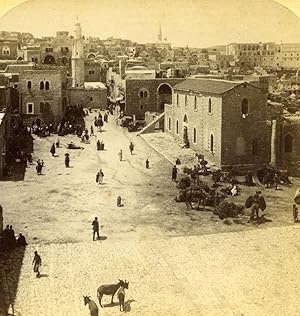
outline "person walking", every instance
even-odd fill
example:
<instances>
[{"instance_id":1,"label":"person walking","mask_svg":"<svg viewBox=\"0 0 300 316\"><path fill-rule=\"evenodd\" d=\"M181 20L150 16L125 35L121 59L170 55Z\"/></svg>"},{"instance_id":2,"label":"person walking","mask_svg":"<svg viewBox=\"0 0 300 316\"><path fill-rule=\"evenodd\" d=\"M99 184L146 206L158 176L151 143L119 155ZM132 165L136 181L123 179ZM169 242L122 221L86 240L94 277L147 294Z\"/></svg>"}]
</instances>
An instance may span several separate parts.
<instances>
[{"instance_id":1,"label":"person walking","mask_svg":"<svg viewBox=\"0 0 300 316\"><path fill-rule=\"evenodd\" d=\"M133 154L134 146L132 142L130 142L129 147L129 149L132 156Z\"/></svg>"},{"instance_id":2,"label":"person walking","mask_svg":"<svg viewBox=\"0 0 300 316\"><path fill-rule=\"evenodd\" d=\"M99 233L99 223L97 218L96 216L93 222L92 221L93 231L93 241L94 241L100 238ZM95 239L95 235L97 234L97 239Z\"/></svg>"},{"instance_id":3,"label":"person walking","mask_svg":"<svg viewBox=\"0 0 300 316\"><path fill-rule=\"evenodd\" d=\"M149 169L149 167L150 163L148 159L147 158L145 164L147 169Z\"/></svg>"},{"instance_id":4,"label":"person walking","mask_svg":"<svg viewBox=\"0 0 300 316\"><path fill-rule=\"evenodd\" d=\"M120 162L121 160L122 162L123 155L122 150L122 148L118 154Z\"/></svg>"},{"instance_id":5,"label":"person walking","mask_svg":"<svg viewBox=\"0 0 300 316\"><path fill-rule=\"evenodd\" d=\"M65 164L66 168L69 168L70 160L70 156L67 152L65 155Z\"/></svg>"},{"instance_id":6,"label":"person walking","mask_svg":"<svg viewBox=\"0 0 300 316\"><path fill-rule=\"evenodd\" d=\"M172 181L176 182L177 180L177 174L178 170L175 164L172 170Z\"/></svg>"},{"instance_id":7,"label":"person walking","mask_svg":"<svg viewBox=\"0 0 300 316\"><path fill-rule=\"evenodd\" d=\"M40 256L36 250L34 253L34 258L32 264L34 265L33 270L36 273L36 277L40 277L40 270L39 270L42 264L42 261Z\"/></svg>"},{"instance_id":8,"label":"person walking","mask_svg":"<svg viewBox=\"0 0 300 316\"><path fill-rule=\"evenodd\" d=\"M96 181L97 183L102 185L103 184L103 180L104 174L101 168L97 173L96 176Z\"/></svg>"}]
</instances>

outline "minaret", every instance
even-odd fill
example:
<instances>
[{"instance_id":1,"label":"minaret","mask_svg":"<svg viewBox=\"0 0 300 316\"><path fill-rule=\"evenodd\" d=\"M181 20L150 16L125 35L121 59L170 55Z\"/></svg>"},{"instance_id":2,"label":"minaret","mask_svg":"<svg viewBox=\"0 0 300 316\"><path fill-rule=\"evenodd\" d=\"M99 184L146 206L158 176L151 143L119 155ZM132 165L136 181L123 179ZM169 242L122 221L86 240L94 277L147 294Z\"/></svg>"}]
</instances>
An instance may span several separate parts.
<instances>
[{"instance_id":1,"label":"minaret","mask_svg":"<svg viewBox=\"0 0 300 316\"><path fill-rule=\"evenodd\" d=\"M72 49L72 56L71 60L72 68L72 87L83 87L84 85L84 64L83 47L83 43L81 26L79 22L78 21L75 25L74 40L73 38Z\"/></svg>"},{"instance_id":2,"label":"minaret","mask_svg":"<svg viewBox=\"0 0 300 316\"><path fill-rule=\"evenodd\" d=\"M159 24L159 30L158 37L158 41L161 42L162 40L162 31L161 24Z\"/></svg>"}]
</instances>

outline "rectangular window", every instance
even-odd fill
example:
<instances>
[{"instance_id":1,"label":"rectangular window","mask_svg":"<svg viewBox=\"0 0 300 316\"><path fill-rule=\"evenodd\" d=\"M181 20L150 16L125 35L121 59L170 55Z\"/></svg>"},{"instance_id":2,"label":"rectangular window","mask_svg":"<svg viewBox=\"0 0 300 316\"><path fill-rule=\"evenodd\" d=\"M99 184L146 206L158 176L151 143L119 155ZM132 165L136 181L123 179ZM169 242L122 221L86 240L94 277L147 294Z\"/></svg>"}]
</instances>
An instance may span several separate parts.
<instances>
[{"instance_id":1,"label":"rectangular window","mask_svg":"<svg viewBox=\"0 0 300 316\"><path fill-rule=\"evenodd\" d=\"M176 103L178 107L179 105L179 94L177 92L176 97Z\"/></svg>"},{"instance_id":2,"label":"rectangular window","mask_svg":"<svg viewBox=\"0 0 300 316\"><path fill-rule=\"evenodd\" d=\"M194 110L197 110L197 96L194 96Z\"/></svg>"},{"instance_id":3,"label":"rectangular window","mask_svg":"<svg viewBox=\"0 0 300 316\"><path fill-rule=\"evenodd\" d=\"M34 104L32 103L27 103L27 114L34 114Z\"/></svg>"}]
</instances>

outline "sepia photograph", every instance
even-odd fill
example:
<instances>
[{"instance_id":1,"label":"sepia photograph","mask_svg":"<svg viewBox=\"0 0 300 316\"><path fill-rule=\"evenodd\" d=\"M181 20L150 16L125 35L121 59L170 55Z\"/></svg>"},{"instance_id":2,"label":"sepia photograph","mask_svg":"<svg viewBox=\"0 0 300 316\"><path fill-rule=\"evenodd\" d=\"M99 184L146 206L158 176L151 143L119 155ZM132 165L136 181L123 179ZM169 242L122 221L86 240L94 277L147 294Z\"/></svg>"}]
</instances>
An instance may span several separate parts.
<instances>
[{"instance_id":1,"label":"sepia photograph","mask_svg":"<svg viewBox=\"0 0 300 316\"><path fill-rule=\"evenodd\" d=\"M0 0L0 316L107 316L128 314L136 316L300 316L297 300L300 295L300 222L298 213L300 209L300 0L73 0Z\"/></svg>"}]
</instances>

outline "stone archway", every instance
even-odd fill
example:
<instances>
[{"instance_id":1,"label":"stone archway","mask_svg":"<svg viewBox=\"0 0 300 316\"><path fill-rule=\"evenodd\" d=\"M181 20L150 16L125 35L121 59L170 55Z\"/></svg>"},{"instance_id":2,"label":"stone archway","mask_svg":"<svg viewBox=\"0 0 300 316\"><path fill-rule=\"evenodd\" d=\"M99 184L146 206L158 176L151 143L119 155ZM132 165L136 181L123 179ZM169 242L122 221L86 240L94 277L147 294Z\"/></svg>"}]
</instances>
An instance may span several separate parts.
<instances>
[{"instance_id":1,"label":"stone archway","mask_svg":"<svg viewBox=\"0 0 300 316\"><path fill-rule=\"evenodd\" d=\"M54 57L50 55L46 55L44 59L44 64L51 64L55 65L56 63L55 59Z\"/></svg>"},{"instance_id":2,"label":"stone archway","mask_svg":"<svg viewBox=\"0 0 300 316\"><path fill-rule=\"evenodd\" d=\"M172 87L167 83L164 83L160 84L157 90L157 106L158 112L163 112L164 110L164 105L167 104L172 104Z\"/></svg>"}]
</instances>

